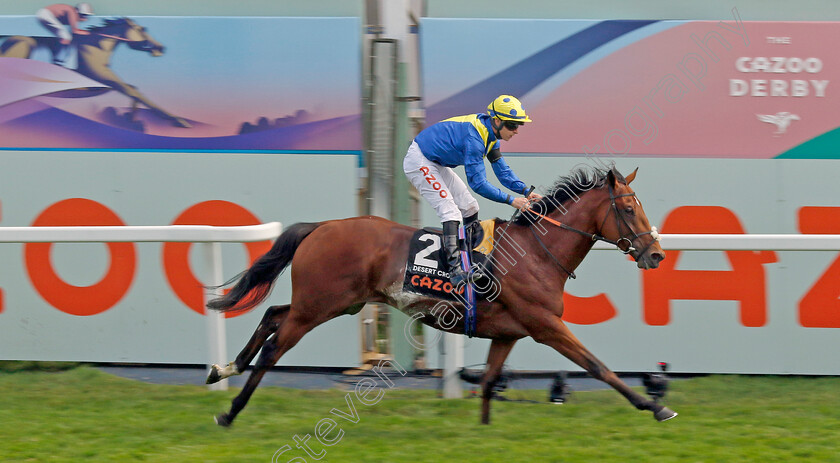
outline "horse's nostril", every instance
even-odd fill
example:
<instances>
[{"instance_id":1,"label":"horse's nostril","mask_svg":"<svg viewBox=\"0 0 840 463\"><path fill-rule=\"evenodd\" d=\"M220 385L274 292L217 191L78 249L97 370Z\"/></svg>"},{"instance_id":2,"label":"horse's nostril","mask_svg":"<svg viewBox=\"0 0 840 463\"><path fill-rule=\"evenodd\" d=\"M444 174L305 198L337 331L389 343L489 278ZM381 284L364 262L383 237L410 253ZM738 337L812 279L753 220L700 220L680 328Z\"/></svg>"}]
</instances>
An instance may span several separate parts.
<instances>
[{"instance_id":1,"label":"horse's nostril","mask_svg":"<svg viewBox=\"0 0 840 463\"><path fill-rule=\"evenodd\" d=\"M651 254L651 258L656 262L661 262L665 258L663 254L655 252Z\"/></svg>"}]
</instances>

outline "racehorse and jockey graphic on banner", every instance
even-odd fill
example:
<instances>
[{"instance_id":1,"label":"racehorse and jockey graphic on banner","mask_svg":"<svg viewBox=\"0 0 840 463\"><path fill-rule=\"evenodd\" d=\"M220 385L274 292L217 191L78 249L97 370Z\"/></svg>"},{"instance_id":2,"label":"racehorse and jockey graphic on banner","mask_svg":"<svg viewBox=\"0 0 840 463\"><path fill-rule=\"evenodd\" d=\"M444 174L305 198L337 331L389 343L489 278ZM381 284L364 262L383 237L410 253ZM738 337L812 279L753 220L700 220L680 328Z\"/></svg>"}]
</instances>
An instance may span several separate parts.
<instances>
[{"instance_id":1,"label":"racehorse and jockey graphic on banner","mask_svg":"<svg viewBox=\"0 0 840 463\"><path fill-rule=\"evenodd\" d=\"M59 34L52 36L38 23L40 17L0 17L0 148L85 149L191 151L235 150L281 152L344 152L361 150L360 83L357 52L359 41L356 18L228 18L94 17L76 25L77 30L67 44ZM328 29L334 35L328 46L319 31Z\"/></svg>"},{"instance_id":2,"label":"racehorse and jockey graphic on banner","mask_svg":"<svg viewBox=\"0 0 840 463\"><path fill-rule=\"evenodd\" d=\"M454 44L467 43L488 28L487 20L423 19L423 102L427 125L454 114L482 113L488 95L517 94L538 122L508 147L508 153L548 153L695 158L835 158L840 132L835 85L840 69L831 47L840 33L839 23L745 22L735 13L728 21L659 21L509 20L510 28L523 31L523 39L499 48L453 54ZM90 17L84 35L74 35L70 49L78 50L76 64L69 57L64 67L52 64L51 51L59 39L48 35L35 17L0 16L0 55L17 59L0 58L0 138L5 148L292 151L362 150L361 39L359 18L134 17L112 18ZM55 81L68 83L57 91ZM17 97L22 87L27 98Z\"/></svg>"}]
</instances>

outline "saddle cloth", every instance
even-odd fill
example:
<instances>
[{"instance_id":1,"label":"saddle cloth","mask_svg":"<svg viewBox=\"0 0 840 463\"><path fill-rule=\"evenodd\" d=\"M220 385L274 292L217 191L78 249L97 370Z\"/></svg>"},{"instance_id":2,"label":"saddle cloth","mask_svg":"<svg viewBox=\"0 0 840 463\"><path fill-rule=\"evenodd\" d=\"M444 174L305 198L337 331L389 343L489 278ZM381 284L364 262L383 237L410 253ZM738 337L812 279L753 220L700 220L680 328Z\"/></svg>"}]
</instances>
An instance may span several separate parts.
<instances>
[{"instance_id":1,"label":"saddle cloth","mask_svg":"<svg viewBox=\"0 0 840 463\"><path fill-rule=\"evenodd\" d=\"M410 241L403 290L407 292L453 301L464 301L464 286L460 288L457 295L453 294L454 288L450 282L445 253L442 244L442 233L440 229L430 228L423 228L414 233ZM480 265L485 273L493 272L486 256L493 250L493 235L495 220L480 221L481 228L476 227L478 233L474 233L470 240L474 244L471 259L473 265Z\"/></svg>"}]
</instances>

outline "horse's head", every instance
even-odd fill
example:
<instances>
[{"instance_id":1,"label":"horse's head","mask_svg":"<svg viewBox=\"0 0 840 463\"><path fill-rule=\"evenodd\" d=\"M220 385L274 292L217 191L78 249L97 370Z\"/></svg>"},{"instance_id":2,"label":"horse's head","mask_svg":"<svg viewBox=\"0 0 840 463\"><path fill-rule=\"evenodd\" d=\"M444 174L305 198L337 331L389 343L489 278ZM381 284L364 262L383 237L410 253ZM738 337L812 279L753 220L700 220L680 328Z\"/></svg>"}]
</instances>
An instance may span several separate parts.
<instances>
[{"instance_id":1,"label":"horse's head","mask_svg":"<svg viewBox=\"0 0 840 463\"><path fill-rule=\"evenodd\" d=\"M151 36L147 31L145 27L139 25L129 18L122 17L118 18L105 19L105 25L88 28L91 39L82 38L81 40L94 40L98 45L99 41L107 40L115 40L119 43L125 43L131 48L135 50L147 52L153 56L160 56L165 52L165 47Z\"/></svg>"},{"instance_id":2,"label":"horse's head","mask_svg":"<svg viewBox=\"0 0 840 463\"><path fill-rule=\"evenodd\" d=\"M659 236L657 230L651 226L640 201L629 185L635 179L638 168L624 178L614 167L607 173L606 189L609 193L609 201L605 205L604 218L600 227L600 233L609 240L615 242L622 251L628 254L636 261L639 268L646 269L657 268L660 262L666 257L659 243Z\"/></svg>"},{"instance_id":3,"label":"horse's head","mask_svg":"<svg viewBox=\"0 0 840 463\"><path fill-rule=\"evenodd\" d=\"M124 36L129 47L135 50L147 52L156 57L161 55L165 52L165 47L157 41L148 33L146 28L137 24L132 19L124 18L127 26Z\"/></svg>"}]
</instances>

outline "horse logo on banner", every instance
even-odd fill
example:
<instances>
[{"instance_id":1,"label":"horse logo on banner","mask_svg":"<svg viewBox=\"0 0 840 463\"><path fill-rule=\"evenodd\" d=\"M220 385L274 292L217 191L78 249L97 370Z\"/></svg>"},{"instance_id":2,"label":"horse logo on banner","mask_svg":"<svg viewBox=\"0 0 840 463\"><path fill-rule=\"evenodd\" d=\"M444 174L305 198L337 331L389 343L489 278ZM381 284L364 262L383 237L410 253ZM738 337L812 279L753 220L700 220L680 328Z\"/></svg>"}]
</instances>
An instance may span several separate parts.
<instances>
[{"instance_id":1,"label":"horse logo on banner","mask_svg":"<svg viewBox=\"0 0 840 463\"><path fill-rule=\"evenodd\" d=\"M765 115L757 114L756 116L760 121L774 124L777 129L774 135L778 136L785 133L787 129L794 120L801 120L798 115L787 112L780 112L774 115Z\"/></svg>"}]
</instances>

